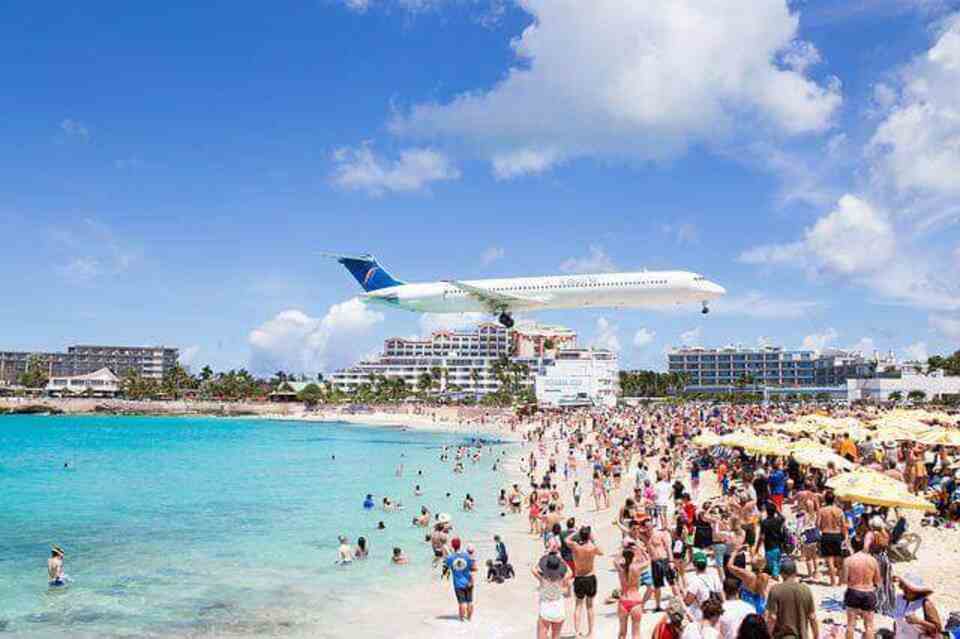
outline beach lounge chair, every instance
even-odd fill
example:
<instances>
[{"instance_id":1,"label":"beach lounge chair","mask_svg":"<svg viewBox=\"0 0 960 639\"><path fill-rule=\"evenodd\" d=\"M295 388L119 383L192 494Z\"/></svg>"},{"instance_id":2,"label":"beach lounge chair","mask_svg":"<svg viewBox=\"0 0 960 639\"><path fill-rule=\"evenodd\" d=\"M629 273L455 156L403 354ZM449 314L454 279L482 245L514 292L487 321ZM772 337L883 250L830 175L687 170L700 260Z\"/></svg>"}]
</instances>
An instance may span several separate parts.
<instances>
[{"instance_id":1,"label":"beach lounge chair","mask_svg":"<svg viewBox=\"0 0 960 639\"><path fill-rule=\"evenodd\" d=\"M917 553L921 544L922 540L918 534L906 532L906 522L905 518L901 517L891 531L891 540L888 550L888 555L891 561L912 561L917 559Z\"/></svg>"}]
</instances>

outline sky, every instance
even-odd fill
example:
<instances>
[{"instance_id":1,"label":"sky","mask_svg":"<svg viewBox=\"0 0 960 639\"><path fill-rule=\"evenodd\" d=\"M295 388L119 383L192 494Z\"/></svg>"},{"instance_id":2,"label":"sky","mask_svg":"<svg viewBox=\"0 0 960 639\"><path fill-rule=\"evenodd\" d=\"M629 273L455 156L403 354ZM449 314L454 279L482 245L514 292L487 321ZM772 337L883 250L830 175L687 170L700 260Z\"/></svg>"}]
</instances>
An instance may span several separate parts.
<instances>
[{"instance_id":1,"label":"sky","mask_svg":"<svg viewBox=\"0 0 960 639\"><path fill-rule=\"evenodd\" d=\"M0 34L4 81L0 96L0 222L2 285L0 350L59 350L72 343L177 345L190 367L325 372L379 351L385 338L468 324L478 318L368 309L354 299L361 290L345 270L320 252L374 253L395 277L408 281L647 269L684 269L702 273L729 291L705 317L695 305L681 310L591 310L537 313L531 319L575 328L583 344L617 349L624 367L665 368L665 350L679 345L881 349L909 359L960 349L960 0L316 0L282 3L172 1L153 7L110 1L74 6L15 1L6 4Z\"/></svg>"}]
</instances>

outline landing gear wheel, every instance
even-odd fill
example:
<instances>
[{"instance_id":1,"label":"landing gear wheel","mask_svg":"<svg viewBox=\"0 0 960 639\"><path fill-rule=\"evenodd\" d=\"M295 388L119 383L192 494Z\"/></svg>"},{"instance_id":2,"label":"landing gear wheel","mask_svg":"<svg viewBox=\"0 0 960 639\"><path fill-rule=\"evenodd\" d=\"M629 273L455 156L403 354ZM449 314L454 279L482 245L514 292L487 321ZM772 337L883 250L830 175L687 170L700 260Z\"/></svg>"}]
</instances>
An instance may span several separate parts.
<instances>
[{"instance_id":1,"label":"landing gear wheel","mask_svg":"<svg viewBox=\"0 0 960 639\"><path fill-rule=\"evenodd\" d=\"M703 306L701 313L705 315L709 313L709 309L706 302L705 303L704 301Z\"/></svg>"},{"instance_id":2,"label":"landing gear wheel","mask_svg":"<svg viewBox=\"0 0 960 639\"><path fill-rule=\"evenodd\" d=\"M514 321L511 315L505 312L500 314L499 318L499 322L506 328L512 328L514 325Z\"/></svg>"}]
</instances>

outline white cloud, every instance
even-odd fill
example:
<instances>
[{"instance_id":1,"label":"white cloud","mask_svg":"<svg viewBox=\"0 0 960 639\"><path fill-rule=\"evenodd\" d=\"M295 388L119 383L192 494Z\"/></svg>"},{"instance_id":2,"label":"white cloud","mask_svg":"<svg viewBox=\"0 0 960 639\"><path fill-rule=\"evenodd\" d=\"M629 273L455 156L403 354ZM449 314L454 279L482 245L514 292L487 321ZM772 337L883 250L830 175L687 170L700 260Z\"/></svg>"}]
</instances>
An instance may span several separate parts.
<instances>
[{"instance_id":1,"label":"white cloud","mask_svg":"<svg viewBox=\"0 0 960 639\"><path fill-rule=\"evenodd\" d=\"M333 155L335 166L331 179L334 184L344 189L363 190L374 196L382 195L387 192L413 192L425 189L433 182L459 179L460 173L445 154L426 148L409 148L401 151L398 159L392 162L376 155L369 142L366 142L355 148L343 147L336 150Z\"/></svg>"},{"instance_id":2,"label":"white cloud","mask_svg":"<svg viewBox=\"0 0 960 639\"><path fill-rule=\"evenodd\" d=\"M372 310L358 299L354 299L331 306L322 318L312 317L299 310L285 310L250 332L248 339L251 349L251 368L258 373L272 372L278 369L310 373L325 371L350 364L367 349L358 340L384 319L383 314Z\"/></svg>"},{"instance_id":3,"label":"white cloud","mask_svg":"<svg viewBox=\"0 0 960 639\"><path fill-rule=\"evenodd\" d=\"M929 323L936 331L951 341L960 341L960 318L937 315L929 316Z\"/></svg>"},{"instance_id":4,"label":"white cloud","mask_svg":"<svg viewBox=\"0 0 960 639\"><path fill-rule=\"evenodd\" d=\"M702 334L702 327L697 327L681 333L679 337L681 343L685 346L696 346L700 345Z\"/></svg>"},{"instance_id":5,"label":"white cloud","mask_svg":"<svg viewBox=\"0 0 960 639\"><path fill-rule=\"evenodd\" d=\"M926 341L920 341L903 348L903 352L906 358L913 361L926 362L929 357Z\"/></svg>"},{"instance_id":6,"label":"white cloud","mask_svg":"<svg viewBox=\"0 0 960 639\"><path fill-rule=\"evenodd\" d=\"M496 153L491 157L491 161L495 178L502 180L509 179L526 175L532 175L542 173L553 167L557 163L561 156L557 149L545 148L541 149L527 148L521 148L514 150Z\"/></svg>"},{"instance_id":7,"label":"white cloud","mask_svg":"<svg viewBox=\"0 0 960 639\"><path fill-rule=\"evenodd\" d=\"M502 178L541 172L564 161L581 157L605 157L646 160L672 158L693 144L739 140L762 131L791 135L827 130L842 100L838 79L818 83L804 72L816 59L815 48L796 39L799 20L784 0L650 0L644 3L631 0L517 0L517 5L533 19L513 43L518 61L493 88L468 91L445 103L423 103L395 116L390 126L394 133L425 139L450 138L469 141L492 164L495 175Z\"/></svg>"},{"instance_id":8,"label":"white cloud","mask_svg":"<svg viewBox=\"0 0 960 639\"><path fill-rule=\"evenodd\" d=\"M58 226L49 233L59 250L71 256L63 264L53 266L61 276L74 283L88 283L105 277L117 275L126 271L141 257L141 252L131 240L120 236L109 226L91 218L84 218L78 224Z\"/></svg>"},{"instance_id":9,"label":"white cloud","mask_svg":"<svg viewBox=\"0 0 960 639\"><path fill-rule=\"evenodd\" d=\"M619 327L608 320L604 317L598 317L596 324L596 335L593 341L593 346L597 348L607 349L616 352L621 351L621 345L619 337Z\"/></svg>"},{"instance_id":10,"label":"white cloud","mask_svg":"<svg viewBox=\"0 0 960 639\"><path fill-rule=\"evenodd\" d=\"M196 360L197 356L201 350L199 346L195 345L180 348L178 361L183 366L189 368Z\"/></svg>"},{"instance_id":11,"label":"white cloud","mask_svg":"<svg viewBox=\"0 0 960 639\"><path fill-rule=\"evenodd\" d=\"M612 260L602 247L597 245L590 245L587 256L578 258L572 257L564 261L559 267L562 272L567 273L595 273L612 272L616 270L616 266Z\"/></svg>"},{"instance_id":12,"label":"white cloud","mask_svg":"<svg viewBox=\"0 0 960 639\"><path fill-rule=\"evenodd\" d=\"M839 334L834 328L828 328L821 333L816 333L805 336L802 341L802 348L806 350L812 350L818 352L822 351L836 340Z\"/></svg>"},{"instance_id":13,"label":"white cloud","mask_svg":"<svg viewBox=\"0 0 960 639\"><path fill-rule=\"evenodd\" d=\"M90 136L88 128L81 122L70 118L66 118L60 122L60 129L69 136L76 137L86 141Z\"/></svg>"},{"instance_id":14,"label":"white cloud","mask_svg":"<svg viewBox=\"0 0 960 639\"><path fill-rule=\"evenodd\" d=\"M945 22L945 27L932 48L906 68L901 75L902 86L899 97L892 91L884 91L880 101L890 105L885 119L878 127L870 143L869 150L875 163L874 169L878 177L901 193L912 192L928 195L960 195L960 182L955 177L960 174L960 13Z\"/></svg>"},{"instance_id":15,"label":"white cloud","mask_svg":"<svg viewBox=\"0 0 960 639\"><path fill-rule=\"evenodd\" d=\"M834 210L819 220L805 232L804 240L794 243L762 246L751 249L741 254L740 260L747 263L760 264L776 264L791 263L848 275L870 271L887 264L895 251L895 236L893 227L882 213L860 198L849 194L842 196Z\"/></svg>"},{"instance_id":16,"label":"white cloud","mask_svg":"<svg viewBox=\"0 0 960 639\"><path fill-rule=\"evenodd\" d=\"M782 52L781 57L782 62L789 68L797 72L802 74L810 67L817 64L822 61L821 55L815 46L810 42L795 40Z\"/></svg>"},{"instance_id":17,"label":"white cloud","mask_svg":"<svg viewBox=\"0 0 960 639\"><path fill-rule=\"evenodd\" d=\"M639 349L643 348L650 344L655 338L657 334L653 331L645 328L641 328L635 332L633 339L633 346Z\"/></svg>"},{"instance_id":18,"label":"white cloud","mask_svg":"<svg viewBox=\"0 0 960 639\"><path fill-rule=\"evenodd\" d=\"M420 315L419 324L422 335L428 335L437 330L445 329L450 330L458 330L470 328L477 324L477 323L490 320L490 315L478 312L476 313L471 312L469 313L446 314L436 313L424 313Z\"/></svg>"},{"instance_id":19,"label":"white cloud","mask_svg":"<svg viewBox=\"0 0 960 639\"><path fill-rule=\"evenodd\" d=\"M484 250L481 256L481 261L483 265L489 265L505 257L505 251L502 247L492 246Z\"/></svg>"},{"instance_id":20,"label":"white cloud","mask_svg":"<svg viewBox=\"0 0 960 639\"><path fill-rule=\"evenodd\" d=\"M743 295L737 296L726 296L711 302L711 311L720 314L741 315L761 319L796 319L807 315L821 306L820 302L772 297L758 291L750 291Z\"/></svg>"}]
</instances>

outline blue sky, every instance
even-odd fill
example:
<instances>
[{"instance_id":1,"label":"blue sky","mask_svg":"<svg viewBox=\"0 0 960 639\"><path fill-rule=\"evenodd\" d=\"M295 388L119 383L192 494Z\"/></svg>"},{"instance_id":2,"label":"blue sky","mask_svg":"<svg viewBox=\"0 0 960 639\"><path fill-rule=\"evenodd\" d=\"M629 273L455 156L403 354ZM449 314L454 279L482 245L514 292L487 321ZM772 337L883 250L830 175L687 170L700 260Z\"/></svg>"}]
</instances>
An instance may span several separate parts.
<instances>
[{"instance_id":1,"label":"blue sky","mask_svg":"<svg viewBox=\"0 0 960 639\"><path fill-rule=\"evenodd\" d=\"M599 269L679 268L699 271L726 286L730 294L705 318L697 310L542 313L536 319L577 328L583 343L618 347L626 365L663 367L665 348L683 343L876 348L914 355L955 350L960 340L960 3L943 0L804 1L583 0L321 0L277 5L173 2L148 10L117 1L83 8L8 2L0 34L4 69L0 220L4 300L0 308L0 349L57 349L74 342L164 343L180 346L193 366L327 370L377 350L385 336L415 334L444 322L399 312L371 313L347 301L359 291L344 269L317 256L322 250L371 251L402 279L528 275Z\"/></svg>"}]
</instances>

